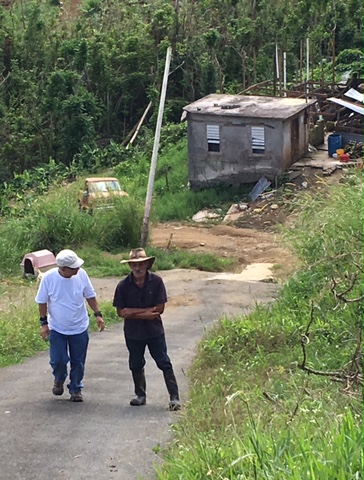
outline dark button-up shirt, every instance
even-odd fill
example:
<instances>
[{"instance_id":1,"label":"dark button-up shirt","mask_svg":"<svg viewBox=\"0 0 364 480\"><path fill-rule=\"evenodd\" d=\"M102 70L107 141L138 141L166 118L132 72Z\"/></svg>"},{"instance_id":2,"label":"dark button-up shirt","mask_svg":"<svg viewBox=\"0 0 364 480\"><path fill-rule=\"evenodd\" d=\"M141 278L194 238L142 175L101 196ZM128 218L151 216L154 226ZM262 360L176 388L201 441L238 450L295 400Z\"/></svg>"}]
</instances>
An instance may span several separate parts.
<instances>
[{"instance_id":1,"label":"dark button-up shirt","mask_svg":"<svg viewBox=\"0 0 364 480\"><path fill-rule=\"evenodd\" d=\"M167 296L165 286L161 277L151 272L147 272L146 281L142 287L137 286L131 273L124 279L120 281L116 288L112 305L120 309L127 308L150 308L167 302ZM124 324L124 333L126 338L137 340L143 340L158 336L164 333L164 328L160 316L152 320L134 319L125 319Z\"/></svg>"}]
</instances>

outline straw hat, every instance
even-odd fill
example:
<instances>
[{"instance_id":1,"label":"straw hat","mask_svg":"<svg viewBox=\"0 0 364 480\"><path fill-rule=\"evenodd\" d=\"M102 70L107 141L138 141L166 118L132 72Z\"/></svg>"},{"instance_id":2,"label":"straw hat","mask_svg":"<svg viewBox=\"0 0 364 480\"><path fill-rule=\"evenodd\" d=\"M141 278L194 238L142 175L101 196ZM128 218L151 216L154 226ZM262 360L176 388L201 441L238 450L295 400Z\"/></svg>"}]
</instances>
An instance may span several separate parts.
<instances>
[{"instance_id":1,"label":"straw hat","mask_svg":"<svg viewBox=\"0 0 364 480\"><path fill-rule=\"evenodd\" d=\"M121 260L120 263L122 264L129 263L127 264L134 263L138 263L142 262L149 261L148 265L148 269L150 269L155 261L155 257L153 256L148 256L143 248L137 248L131 250L129 255L129 259L127 260Z\"/></svg>"}]
</instances>

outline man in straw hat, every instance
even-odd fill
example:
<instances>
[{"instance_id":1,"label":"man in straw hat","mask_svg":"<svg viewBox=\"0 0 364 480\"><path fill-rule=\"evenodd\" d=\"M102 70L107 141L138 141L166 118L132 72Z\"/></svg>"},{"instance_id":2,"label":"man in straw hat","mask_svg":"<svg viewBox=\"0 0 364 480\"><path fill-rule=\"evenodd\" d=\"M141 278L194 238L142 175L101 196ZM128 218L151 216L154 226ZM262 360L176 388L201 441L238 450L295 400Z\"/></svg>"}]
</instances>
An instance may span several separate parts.
<instances>
[{"instance_id":1,"label":"man in straw hat","mask_svg":"<svg viewBox=\"0 0 364 480\"><path fill-rule=\"evenodd\" d=\"M129 402L131 406L141 406L146 404L146 382L144 369L145 363L145 350L147 345L151 355L159 369L162 370L167 389L170 397L169 410L179 410L181 406L179 399L178 386L170 359L168 355L164 329L161 317L163 313L167 299L165 286L161 277L149 271L156 259L147 255L142 247L131 250L128 260L123 260L119 263L128 263L131 273L116 286L113 304L116 308L118 316L124 319L124 332L126 344L129 352L129 367L132 373L136 397Z\"/></svg>"}]
</instances>

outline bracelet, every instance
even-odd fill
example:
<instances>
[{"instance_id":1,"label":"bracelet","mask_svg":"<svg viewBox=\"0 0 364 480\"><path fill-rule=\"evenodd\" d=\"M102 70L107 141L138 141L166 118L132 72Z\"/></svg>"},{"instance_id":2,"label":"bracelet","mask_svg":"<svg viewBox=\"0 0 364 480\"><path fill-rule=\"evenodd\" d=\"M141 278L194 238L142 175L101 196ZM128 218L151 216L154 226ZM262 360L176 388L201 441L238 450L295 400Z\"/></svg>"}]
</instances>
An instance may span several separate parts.
<instances>
[{"instance_id":1,"label":"bracelet","mask_svg":"<svg viewBox=\"0 0 364 480\"><path fill-rule=\"evenodd\" d=\"M95 313L94 311L94 316L97 317L103 317L102 313L100 312L102 311L96 311Z\"/></svg>"},{"instance_id":2,"label":"bracelet","mask_svg":"<svg viewBox=\"0 0 364 480\"><path fill-rule=\"evenodd\" d=\"M39 318L40 326L46 326L48 325L47 316L42 316Z\"/></svg>"}]
</instances>

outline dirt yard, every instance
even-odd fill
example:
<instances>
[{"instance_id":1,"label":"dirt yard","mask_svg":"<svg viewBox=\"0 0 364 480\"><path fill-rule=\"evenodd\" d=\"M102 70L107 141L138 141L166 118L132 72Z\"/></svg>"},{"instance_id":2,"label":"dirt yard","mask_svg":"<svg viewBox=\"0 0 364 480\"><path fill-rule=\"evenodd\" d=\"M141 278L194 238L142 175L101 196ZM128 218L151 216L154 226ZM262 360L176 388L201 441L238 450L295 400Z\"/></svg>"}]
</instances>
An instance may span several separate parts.
<instances>
[{"instance_id":1,"label":"dirt yard","mask_svg":"<svg viewBox=\"0 0 364 480\"><path fill-rule=\"evenodd\" d=\"M246 265L257 263L268 263L276 265L281 276L287 274L292 270L294 263L294 258L288 250L280 245L276 234L272 232L267 232L251 228L241 228L228 225L190 225L178 223L159 224L153 229L151 237L152 245L159 248L176 248L198 253L213 253L221 257L230 257L236 259L240 266L237 270L241 271Z\"/></svg>"},{"instance_id":2,"label":"dirt yard","mask_svg":"<svg viewBox=\"0 0 364 480\"><path fill-rule=\"evenodd\" d=\"M268 194L264 193L253 202L247 205L246 209L232 215L230 220L217 219L212 222L169 223L156 226L151 233L151 242L153 246L160 248L176 248L200 253L204 252L213 253L222 257L231 257L237 260L237 270L243 271L248 265L269 263L274 265L273 270L275 280L284 280L293 271L295 264L295 259L292 253L283 243L280 234L281 227L289 225L294 218L291 207L292 202L297 195L301 193L313 195L327 185L339 182L345 171L342 167L328 157L327 150L323 149L308 155L297 167L291 169L287 175L287 181L283 186L275 188Z\"/></svg>"}]
</instances>

